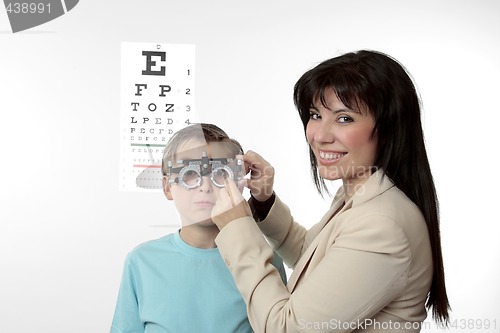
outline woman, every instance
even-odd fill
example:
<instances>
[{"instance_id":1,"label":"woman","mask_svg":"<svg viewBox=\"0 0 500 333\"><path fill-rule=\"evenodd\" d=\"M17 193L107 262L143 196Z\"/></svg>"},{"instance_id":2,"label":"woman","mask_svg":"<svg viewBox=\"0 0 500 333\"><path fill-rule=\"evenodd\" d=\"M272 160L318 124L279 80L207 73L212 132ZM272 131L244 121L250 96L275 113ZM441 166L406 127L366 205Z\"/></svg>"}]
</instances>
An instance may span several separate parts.
<instances>
[{"instance_id":1,"label":"woman","mask_svg":"<svg viewBox=\"0 0 500 333\"><path fill-rule=\"evenodd\" d=\"M294 101L302 120L309 145L313 179L320 193L326 190L325 181L341 179L343 184L335 196L330 209L318 224L308 230L294 222L289 210L273 191L274 169L256 153L248 152L243 157L251 172L247 185L251 192L250 206L257 223L250 216L250 210L233 181L228 181L212 212L213 219L220 229L216 242L246 303L250 322L256 332L419 332L428 307L437 321L447 322L449 306L446 293L440 242L437 198L425 148L420 118L419 100L413 83L406 71L397 61L382 53L370 51L358 51L327 60L304 74L294 86ZM267 243L294 269L286 287L280 284L279 275L271 264L272 250Z\"/></svg>"}]
</instances>

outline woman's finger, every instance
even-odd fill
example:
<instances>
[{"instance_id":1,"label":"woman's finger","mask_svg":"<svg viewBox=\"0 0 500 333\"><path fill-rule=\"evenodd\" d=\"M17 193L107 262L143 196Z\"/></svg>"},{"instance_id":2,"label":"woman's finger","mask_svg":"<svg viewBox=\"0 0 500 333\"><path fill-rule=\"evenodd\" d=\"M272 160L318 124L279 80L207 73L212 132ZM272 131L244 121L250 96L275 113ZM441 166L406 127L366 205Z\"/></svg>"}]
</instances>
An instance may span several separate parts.
<instances>
[{"instance_id":1,"label":"woman's finger","mask_svg":"<svg viewBox=\"0 0 500 333\"><path fill-rule=\"evenodd\" d=\"M251 164L253 164L257 162L261 162L265 160L257 153L253 151L249 150L243 155L243 160L248 163Z\"/></svg>"},{"instance_id":2,"label":"woman's finger","mask_svg":"<svg viewBox=\"0 0 500 333\"><path fill-rule=\"evenodd\" d=\"M243 201L243 198L238 187L235 182L231 179L230 180L229 178L225 180L225 188L224 188L228 193L232 203L234 207L235 206L242 201Z\"/></svg>"}]
</instances>

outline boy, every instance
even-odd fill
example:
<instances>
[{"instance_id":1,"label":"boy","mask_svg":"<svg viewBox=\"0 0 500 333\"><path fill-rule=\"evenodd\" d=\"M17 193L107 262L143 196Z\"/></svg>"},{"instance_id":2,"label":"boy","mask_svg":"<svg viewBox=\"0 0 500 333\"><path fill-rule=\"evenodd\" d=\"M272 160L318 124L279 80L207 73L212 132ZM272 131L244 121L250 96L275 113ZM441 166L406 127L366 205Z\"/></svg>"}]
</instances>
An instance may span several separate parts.
<instances>
[{"instance_id":1,"label":"boy","mask_svg":"<svg viewBox=\"0 0 500 333\"><path fill-rule=\"evenodd\" d=\"M179 333L207 332L222 333L253 332L248 321L245 304L235 285L232 277L216 247L215 240L219 230L210 217L217 193L224 184L225 177L237 179L241 169L236 162L235 156L243 153L240 144L215 125L207 124L194 124L175 133L165 147L162 163L164 193L168 200L172 200L177 208L181 223L180 231L140 245L130 252L126 259L114 317L111 330L112 333L151 333L168 332ZM285 284L286 277L282 261L275 255L274 264L279 270Z\"/></svg>"}]
</instances>

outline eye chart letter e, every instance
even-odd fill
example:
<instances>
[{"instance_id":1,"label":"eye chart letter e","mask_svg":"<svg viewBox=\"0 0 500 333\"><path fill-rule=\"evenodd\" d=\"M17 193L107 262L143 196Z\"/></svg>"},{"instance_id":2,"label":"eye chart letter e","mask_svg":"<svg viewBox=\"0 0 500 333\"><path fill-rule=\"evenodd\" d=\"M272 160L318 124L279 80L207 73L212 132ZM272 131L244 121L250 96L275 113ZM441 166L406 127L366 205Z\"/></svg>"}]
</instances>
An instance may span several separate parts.
<instances>
[{"instance_id":1,"label":"eye chart letter e","mask_svg":"<svg viewBox=\"0 0 500 333\"><path fill-rule=\"evenodd\" d=\"M195 61L195 45L186 44L144 43L122 42L121 47L121 116L120 123L121 127L120 136L120 181L119 186L121 191L149 192L162 189L162 180L161 163L164 147L173 133L190 124L199 121L194 105Z\"/></svg>"}]
</instances>

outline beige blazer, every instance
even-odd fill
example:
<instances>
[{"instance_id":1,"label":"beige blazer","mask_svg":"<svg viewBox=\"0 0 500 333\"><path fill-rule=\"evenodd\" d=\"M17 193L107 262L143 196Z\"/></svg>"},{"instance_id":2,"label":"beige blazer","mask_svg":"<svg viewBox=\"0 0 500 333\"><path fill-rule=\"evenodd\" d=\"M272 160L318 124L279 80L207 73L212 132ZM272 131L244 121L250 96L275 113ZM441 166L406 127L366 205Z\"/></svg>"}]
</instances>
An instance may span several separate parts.
<instances>
[{"instance_id":1,"label":"beige blazer","mask_svg":"<svg viewBox=\"0 0 500 333\"><path fill-rule=\"evenodd\" d=\"M277 197L266 219L258 224L250 217L235 220L222 229L215 241L246 303L250 322L256 333L310 332L420 332L420 324L426 317L425 303L432 279L432 261L431 248L426 224L418 207L386 177L379 170L373 174L342 208L343 188L339 190L330 208L321 221L308 230L294 221L287 206ZM285 287L282 283L279 275L272 264L273 252L269 244L294 271Z\"/></svg>"}]
</instances>

